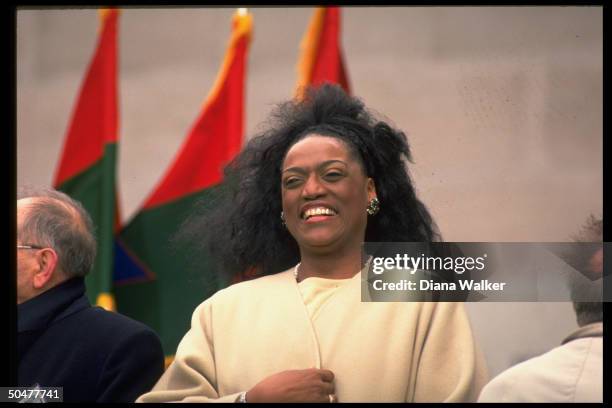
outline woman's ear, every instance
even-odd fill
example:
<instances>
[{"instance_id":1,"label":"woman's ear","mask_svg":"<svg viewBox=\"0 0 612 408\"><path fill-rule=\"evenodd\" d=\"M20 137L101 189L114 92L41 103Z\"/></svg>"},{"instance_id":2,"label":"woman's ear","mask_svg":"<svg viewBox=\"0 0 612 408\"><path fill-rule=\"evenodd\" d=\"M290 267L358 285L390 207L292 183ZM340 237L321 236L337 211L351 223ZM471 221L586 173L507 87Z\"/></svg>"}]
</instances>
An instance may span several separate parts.
<instances>
[{"instance_id":1,"label":"woman's ear","mask_svg":"<svg viewBox=\"0 0 612 408\"><path fill-rule=\"evenodd\" d=\"M372 200L375 197L377 197L377 194L374 180L372 178L368 178L367 181L367 187L366 185L368 197L368 202Z\"/></svg>"}]
</instances>

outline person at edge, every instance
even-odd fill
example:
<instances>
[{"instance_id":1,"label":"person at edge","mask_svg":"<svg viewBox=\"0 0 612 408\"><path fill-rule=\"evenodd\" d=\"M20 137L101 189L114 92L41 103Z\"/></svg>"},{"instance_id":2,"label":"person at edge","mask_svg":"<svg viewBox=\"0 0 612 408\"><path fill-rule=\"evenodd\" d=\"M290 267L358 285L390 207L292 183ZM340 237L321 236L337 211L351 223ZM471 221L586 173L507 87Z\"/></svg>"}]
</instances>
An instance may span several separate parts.
<instances>
[{"instance_id":1,"label":"person at edge","mask_svg":"<svg viewBox=\"0 0 612 408\"><path fill-rule=\"evenodd\" d=\"M541 355L518 364L501 373L485 386L479 397L480 402L603 402L603 305L602 301L603 279L603 247L599 245L588 247L581 245L573 245L570 250L561 255L562 259L574 268L568 277L571 298L579 328L567 336L559 346ZM601 243L603 238L603 220L590 216L574 238L576 242Z\"/></svg>"},{"instance_id":2,"label":"person at edge","mask_svg":"<svg viewBox=\"0 0 612 408\"><path fill-rule=\"evenodd\" d=\"M164 371L164 356L160 340L156 333L143 324L120 314L91 306L86 296L85 276L91 271L96 254L96 242L91 218L81 204L67 195L52 188L19 187L17 205L17 308L18 386L39 389L43 387L63 387L63 402L133 402L138 396L152 388Z\"/></svg>"}]
</instances>

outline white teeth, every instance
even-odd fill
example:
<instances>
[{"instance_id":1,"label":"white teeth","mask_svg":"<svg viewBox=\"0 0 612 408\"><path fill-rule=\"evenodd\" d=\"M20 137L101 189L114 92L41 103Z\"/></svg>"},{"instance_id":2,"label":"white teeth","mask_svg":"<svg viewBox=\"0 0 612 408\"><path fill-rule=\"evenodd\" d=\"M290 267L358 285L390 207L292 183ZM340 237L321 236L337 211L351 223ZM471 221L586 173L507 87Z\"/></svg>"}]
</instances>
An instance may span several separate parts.
<instances>
[{"instance_id":1,"label":"white teeth","mask_svg":"<svg viewBox=\"0 0 612 408\"><path fill-rule=\"evenodd\" d=\"M322 207L318 207L316 208L312 208L305 211L304 214L303 218L306 219L312 216L317 215L335 215L335 211L329 208Z\"/></svg>"}]
</instances>

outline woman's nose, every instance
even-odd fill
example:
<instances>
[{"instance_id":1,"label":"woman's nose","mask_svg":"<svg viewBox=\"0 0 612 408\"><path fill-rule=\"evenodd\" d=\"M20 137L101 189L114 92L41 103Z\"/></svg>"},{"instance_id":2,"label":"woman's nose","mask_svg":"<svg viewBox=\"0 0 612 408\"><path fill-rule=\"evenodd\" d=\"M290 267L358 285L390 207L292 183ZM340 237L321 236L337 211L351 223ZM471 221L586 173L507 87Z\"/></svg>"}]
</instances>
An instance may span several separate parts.
<instances>
[{"instance_id":1,"label":"woman's nose","mask_svg":"<svg viewBox=\"0 0 612 408\"><path fill-rule=\"evenodd\" d=\"M325 189L319 178L315 175L310 175L306 181L303 187L302 192L303 197L307 199L313 199L319 197L325 193Z\"/></svg>"}]
</instances>

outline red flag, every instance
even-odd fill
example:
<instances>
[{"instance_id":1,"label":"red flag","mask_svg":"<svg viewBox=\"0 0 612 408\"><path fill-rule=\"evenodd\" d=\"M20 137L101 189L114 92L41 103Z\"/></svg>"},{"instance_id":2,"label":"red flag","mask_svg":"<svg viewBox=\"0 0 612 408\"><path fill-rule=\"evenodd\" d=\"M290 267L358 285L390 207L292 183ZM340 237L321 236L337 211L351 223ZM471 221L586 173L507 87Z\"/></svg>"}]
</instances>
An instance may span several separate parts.
<instances>
[{"instance_id":1,"label":"red flag","mask_svg":"<svg viewBox=\"0 0 612 408\"><path fill-rule=\"evenodd\" d=\"M252 25L252 15L238 11L233 18L233 30L228 49L221 70L200 114L168 172L144 205L144 209L155 207L191 193L197 192L220 182L222 178L222 168L241 150L243 134L243 100L244 90L243 86L246 54L251 35Z\"/></svg>"},{"instance_id":2,"label":"red flag","mask_svg":"<svg viewBox=\"0 0 612 408\"><path fill-rule=\"evenodd\" d=\"M297 95L301 97L306 86L313 85L319 85L325 82L330 82L340 84L346 92L351 93L340 42L340 10L336 7L319 7L315 11L307 31L302 39L301 48L301 54L298 64L298 74Z\"/></svg>"},{"instance_id":3,"label":"red flag","mask_svg":"<svg viewBox=\"0 0 612 408\"><path fill-rule=\"evenodd\" d=\"M118 139L117 78L117 22L119 11L114 9L100 11L101 31L97 48L82 85L65 141L60 163L54 179L54 186L59 186L68 179L82 172L102 157L106 143L115 143Z\"/></svg>"}]
</instances>

